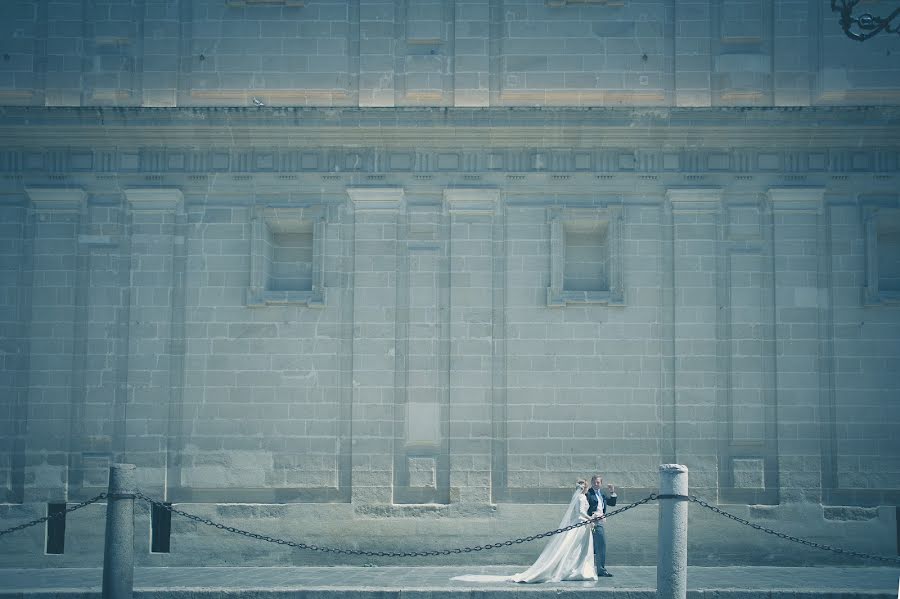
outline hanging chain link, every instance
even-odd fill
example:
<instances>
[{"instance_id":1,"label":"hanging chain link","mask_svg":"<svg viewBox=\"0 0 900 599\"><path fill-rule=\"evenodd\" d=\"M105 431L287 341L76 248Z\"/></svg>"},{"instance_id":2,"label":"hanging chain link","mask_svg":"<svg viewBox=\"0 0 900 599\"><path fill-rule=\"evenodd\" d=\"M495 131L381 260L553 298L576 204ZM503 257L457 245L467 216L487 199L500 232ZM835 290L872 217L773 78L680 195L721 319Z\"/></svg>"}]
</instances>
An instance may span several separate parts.
<instances>
[{"instance_id":1,"label":"hanging chain link","mask_svg":"<svg viewBox=\"0 0 900 599\"><path fill-rule=\"evenodd\" d=\"M358 555L372 557L423 557L442 556L475 552L511 546L549 537L595 523L601 520L624 512L644 504L661 499L683 499L699 505L731 520L776 537L810 547L850 556L896 564L900 564L900 557L889 557L864 553L807 540L761 526L727 512L693 495L661 495L654 493L640 500L612 511L600 517L534 535L483 545L450 549L408 552L388 551L371 551L340 548L296 542L248 531L185 512L165 503L152 499L138 490L134 496L152 505L196 522L215 528L249 538L298 549L343 555ZM0 537L59 518L109 497L105 491L90 499L66 508L64 511L0 531Z\"/></svg>"},{"instance_id":2,"label":"hanging chain link","mask_svg":"<svg viewBox=\"0 0 900 599\"><path fill-rule=\"evenodd\" d=\"M512 546L552 536L597 522L601 518L596 518L554 530L511 540L471 547L438 550L407 552L385 551L369 551L339 548L296 542L251 532L223 524L183 511L149 497L138 491L135 496L155 506L202 524L242 536L293 548L342 555L357 555L373 557L421 557L442 556L474 552ZM654 500L655 496L651 495L641 500L606 514L605 519Z\"/></svg>"},{"instance_id":3,"label":"hanging chain link","mask_svg":"<svg viewBox=\"0 0 900 599\"><path fill-rule=\"evenodd\" d=\"M889 563L900 564L900 557L894 557L882 556L864 553L814 542L776 531L748 521L725 511L704 501L696 496L691 495L688 500L727 518L765 533L770 534L783 539L801 544L810 547L830 551L835 553L868 559L876 560Z\"/></svg>"},{"instance_id":4,"label":"hanging chain link","mask_svg":"<svg viewBox=\"0 0 900 599\"><path fill-rule=\"evenodd\" d=\"M4 530L0 530L0 537L21 530L63 517L67 514L107 498L107 493L104 492L92 498L77 504L67 507L64 511L48 516L42 517L26 523L10 528Z\"/></svg>"}]
</instances>

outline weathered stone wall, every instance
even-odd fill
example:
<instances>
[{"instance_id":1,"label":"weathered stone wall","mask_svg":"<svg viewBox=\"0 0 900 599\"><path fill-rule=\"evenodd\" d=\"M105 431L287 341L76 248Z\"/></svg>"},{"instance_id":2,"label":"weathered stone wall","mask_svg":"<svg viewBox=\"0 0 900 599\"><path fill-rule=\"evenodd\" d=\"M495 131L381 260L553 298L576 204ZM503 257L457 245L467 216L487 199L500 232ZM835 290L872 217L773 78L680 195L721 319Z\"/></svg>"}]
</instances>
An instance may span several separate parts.
<instances>
[{"instance_id":1,"label":"weathered stone wall","mask_svg":"<svg viewBox=\"0 0 900 599\"><path fill-rule=\"evenodd\" d=\"M726 0L722 2L658 0L487 0L419 1L397 0L11 0L0 4L0 104L43 106L252 106L256 104L338 106L635 106L785 106L895 104L900 93L894 41L886 34L859 45L845 36L827 0Z\"/></svg>"},{"instance_id":2,"label":"weathered stone wall","mask_svg":"<svg viewBox=\"0 0 900 599\"><path fill-rule=\"evenodd\" d=\"M900 421L900 232L897 63L887 34L860 44L845 37L827 1L538 0L436 1L340 0L20 0L0 3L0 522L13 524L45 514L48 503L79 502L103 490L110 462L134 462L142 490L192 511L248 529L323 544L401 550L487 543L554 528L573 480L599 471L618 487L624 504L656 489L658 463L686 463L693 491L755 521L804 537L886 554L896 553L900 452L894 433ZM171 554L149 554L150 514L141 507L136 544L144 564L337 563L328 556L291 553L175 519ZM773 541L693 507L692 563L822 563L840 558ZM42 526L0 541L0 564L73 566L97 562L101 552L101 505L69 515L64 555L44 555ZM657 509L651 504L610 521L611 563L653 563ZM488 563L527 562L540 548L533 544L455 559Z\"/></svg>"},{"instance_id":3,"label":"weathered stone wall","mask_svg":"<svg viewBox=\"0 0 900 599\"><path fill-rule=\"evenodd\" d=\"M142 490L189 511L247 529L322 544L401 550L481 544L552 529L574 479L600 471L628 504L656 490L658 463L686 463L693 491L757 522L806 538L888 555L896 550L895 506L900 496L897 440L900 351L896 110L874 109L597 111L539 109L342 111L324 110L162 110L7 109L2 126L2 297L4 413L0 466L4 527L44 514L48 502L78 502L103 490L110 462L135 462ZM171 554L149 554L149 513L141 508L136 543L144 564L337 563L333 557L288 552L175 518ZM843 559L774 541L693 506L691 559L699 563L821 563ZM44 528L37 527L0 543L3 564L75 566L100 559L102 507L93 505L68 517L65 554L43 556ZM657 509L650 504L610 521L611 563L653 563ZM455 559L488 563L527 562L540 548L533 544Z\"/></svg>"}]
</instances>

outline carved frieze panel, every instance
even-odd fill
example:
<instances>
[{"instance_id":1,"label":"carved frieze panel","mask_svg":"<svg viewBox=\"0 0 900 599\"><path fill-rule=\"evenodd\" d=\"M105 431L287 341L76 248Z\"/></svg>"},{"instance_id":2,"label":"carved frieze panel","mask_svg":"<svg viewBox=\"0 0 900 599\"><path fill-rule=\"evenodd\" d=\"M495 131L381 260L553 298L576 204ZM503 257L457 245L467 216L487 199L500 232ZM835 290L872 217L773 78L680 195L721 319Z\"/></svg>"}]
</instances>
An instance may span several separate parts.
<instances>
[{"instance_id":1,"label":"carved frieze panel","mask_svg":"<svg viewBox=\"0 0 900 599\"><path fill-rule=\"evenodd\" d=\"M690 149L681 151L610 149L556 149L551 152L537 148L478 149L463 151L415 149L385 151L374 147L359 147L349 151L339 148L303 149L276 147L265 149L236 148L228 149L190 149L182 147L163 148L155 147L111 150L60 149L30 150L11 148L0 151L0 172L63 173L107 172L151 173L246 172L323 172L477 172L482 171L549 172L652 173L678 171L686 173L770 173L801 174L819 172L848 173L895 173L900 171L900 152L892 148L858 150L854 148L804 149L775 151L765 148L725 150Z\"/></svg>"}]
</instances>

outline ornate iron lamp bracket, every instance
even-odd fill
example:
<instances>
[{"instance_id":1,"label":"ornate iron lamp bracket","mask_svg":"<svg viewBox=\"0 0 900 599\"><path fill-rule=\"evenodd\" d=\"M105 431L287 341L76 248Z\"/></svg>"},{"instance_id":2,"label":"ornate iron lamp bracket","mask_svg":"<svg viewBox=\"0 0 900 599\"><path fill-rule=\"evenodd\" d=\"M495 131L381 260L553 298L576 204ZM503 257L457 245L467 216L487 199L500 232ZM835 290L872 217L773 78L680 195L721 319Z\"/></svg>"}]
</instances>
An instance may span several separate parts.
<instances>
[{"instance_id":1,"label":"ornate iron lamp bracket","mask_svg":"<svg viewBox=\"0 0 900 599\"><path fill-rule=\"evenodd\" d=\"M874 36L883 31L900 34L900 29L897 24L891 24L900 13L900 7L896 8L888 17L875 16L870 13L864 13L857 17L852 14L854 9L861 0L831 0L831 8L833 12L840 12L840 23L843 30L849 38L862 42Z\"/></svg>"}]
</instances>

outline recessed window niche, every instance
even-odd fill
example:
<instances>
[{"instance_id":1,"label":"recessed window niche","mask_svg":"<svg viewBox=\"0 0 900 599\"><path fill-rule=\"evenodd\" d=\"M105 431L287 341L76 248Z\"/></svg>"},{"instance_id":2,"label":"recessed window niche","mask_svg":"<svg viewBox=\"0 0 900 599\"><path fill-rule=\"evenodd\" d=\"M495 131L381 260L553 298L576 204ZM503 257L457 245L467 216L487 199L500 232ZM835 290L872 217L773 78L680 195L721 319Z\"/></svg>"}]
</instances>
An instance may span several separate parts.
<instances>
[{"instance_id":1,"label":"recessed window niche","mask_svg":"<svg viewBox=\"0 0 900 599\"><path fill-rule=\"evenodd\" d=\"M247 306L257 306L279 304L305 304L309 306L324 305L323 266L324 231L325 227L324 208L320 206L297 208L255 207L252 223L251 256L251 282L247 296Z\"/></svg>"},{"instance_id":2,"label":"recessed window niche","mask_svg":"<svg viewBox=\"0 0 900 599\"><path fill-rule=\"evenodd\" d=\"M563 233L565 242L564 253L564 269L563 290L581 292L609 292L609 274L608 221L588 221L586 222L567 222L563 224Z\"/></svg>"},{"instance_id":3,"label":"recessed window niche","mask_svg":"<svg viewBox=\"0 0 900 599\"><path fill-rule=\"evenodd\" d=\"M900 299L900 218L895 218L881 222L877 233L878 258L879 290L883 296L889 296L895 299Z\"/></svg>"},{"instance_id":4,"label":"recessed window niche","mask_svg":"<svg viewBox=\"0 0 900 599\"><path fill-rule=\"evenodd\" d=\"M283 230L279 227L267 227L265 233L266 268L267 272L266 291L312 291L313 228L311 221L301 221L288 226Z\"/></svg>"},{"instance_id":5,"label":"recessed window niche","mask_svg":"<svg viewBox=\"0 0 900 599\"><path fill-rule=\"evenodd\" d=\"M870 206L864 208L867 258L865 299L867 304L891 304L900 303L900 209Z\"/></svg>"},{"instance_id":6,"label":"recessed window niche","mask_svg":"<svg viewBox=\"0 0 900 599\"><path fill-rule=\"evenodd\" d=\"M549 209L548 216L550 228L551 264L551 284L547 291L548 305L557 307L575 303L593 303L619 305L625 303L622 279L621 225L621 206L601 208L576 208L554 207Z\"/></svg>"}]
</instances>

